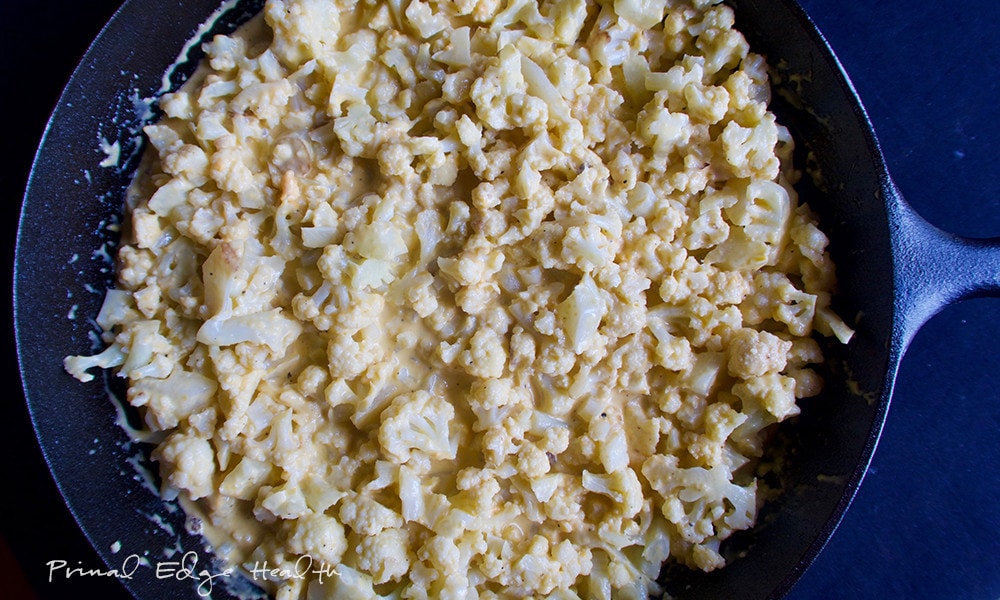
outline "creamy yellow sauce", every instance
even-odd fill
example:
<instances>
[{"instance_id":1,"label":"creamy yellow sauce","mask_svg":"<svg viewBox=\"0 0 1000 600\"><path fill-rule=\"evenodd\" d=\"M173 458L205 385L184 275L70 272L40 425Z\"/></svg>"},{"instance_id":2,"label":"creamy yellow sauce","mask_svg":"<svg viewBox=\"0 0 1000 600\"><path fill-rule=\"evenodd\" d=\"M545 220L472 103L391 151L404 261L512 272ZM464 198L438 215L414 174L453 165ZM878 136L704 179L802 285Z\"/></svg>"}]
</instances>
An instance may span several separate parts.
<instances>
[{"instance_id":1,"label":"creamy yellow sauce","mask_svg":"<svg viewBox=\"0 0 1000 600\"><path fill-rule=\"evenodd\" d=\"M166 435L155 451L167 495L179 495L220 557L250 573L278 597L646 597L660 590L656 577L667 559L708 571L725 565L718 545L734 531L753 526L758 500L749 464L761 453L761 430L798 413L796 399L817 393L823 383L811 367L823 360L814 334L849 340L852 330L828 308L836 281L822 230L794 192L793 140L768 110L767 66L734 28L731 9L713 2L672 0L430 1L273 0L246 30L206 43L207 63L184 88L163 98L164 120L145 129L151 144L149 162L129 195L130 228L119 256L119 291L109 296L98 322L115 337L106 354L68 359L66 368L83 378L89 366L118 367L150 429ZM305 558L323 574L292 576Z\"/></svg>"}]
</instances>

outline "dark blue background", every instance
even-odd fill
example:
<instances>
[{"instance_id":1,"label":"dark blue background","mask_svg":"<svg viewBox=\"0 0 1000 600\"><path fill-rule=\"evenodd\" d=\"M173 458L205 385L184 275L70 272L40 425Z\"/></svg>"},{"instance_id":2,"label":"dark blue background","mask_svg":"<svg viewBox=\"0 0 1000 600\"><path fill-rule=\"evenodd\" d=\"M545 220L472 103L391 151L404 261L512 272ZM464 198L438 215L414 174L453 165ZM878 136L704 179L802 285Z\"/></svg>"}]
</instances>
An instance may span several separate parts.
<instances>
[{"instance_id":1,"label":"dark blue background","mask_svg":"<svg viewBox=\"0 0 1000 600\"><path fill-rule=\"evenodd\" d=\"M927 324L914 340L901 366L895 397L875 459L856 500L830 544L788 597L792 599L1000 599L1000 391L995 377L1000 371L1000 301L988 298L950 307ZM909 202L929 221L954 233L977 237L1000 236L1000 144L1000 44L995 38L1000 19L998 0L931 1L923 0L800 0L842 60L868 110L893 177ZM4 247L9 260L21 194L34 151L48 115L75 63L117 5L116 0L21 3L0 0L0 113L4 120L0 196L7 226ZM116 582L94 578L46 582L45 561L58 558L93 569L101 565L61 503L35 444L22 399L14 392L2 400L0 444L0 499L0 533L14 552L38 598L59 598L89 590L112 599L125 594ZM0 546L0 598L18 598L27 591L15 586L15 578ZM5 346L8 385L16 391L17 372L11 341Z\"/></svg>"}]
</instances>

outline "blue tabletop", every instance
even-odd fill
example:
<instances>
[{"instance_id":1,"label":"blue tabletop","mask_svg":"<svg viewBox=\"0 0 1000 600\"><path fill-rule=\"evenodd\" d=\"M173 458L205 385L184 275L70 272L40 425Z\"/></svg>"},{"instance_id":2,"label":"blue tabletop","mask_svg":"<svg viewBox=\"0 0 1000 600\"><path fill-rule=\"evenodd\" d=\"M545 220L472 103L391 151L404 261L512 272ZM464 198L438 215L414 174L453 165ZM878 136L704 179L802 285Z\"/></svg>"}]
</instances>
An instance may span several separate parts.
<instances>
[{"instance_id":1,"label":"blue tabletop","mask_svg":"<svg viewBox=\"0 0 1000 600\"><path fill-rule=\"evenodd\" d=\"M832 540L789 595L788 599L1000 599L1000 388L993 378L1000 373L1000 301L981 298L950 307L931 320L914 339L901 365L895 394L878 450L857 498ZM995 38L1000 19L998 0L882 0L878 1L800 0L841 59L868 110L893 177L907 200L929 221L949 231L966 236L1000 236L1000 101L1000 43ZM7 58L0 62L7 156L0 180L8 224L16 222L18 205L30 162L47 117L78 58L117 5L117 0L53 1L41 3L0 2L0 42ZM54 558L94 568L102 564L77 531L47 474L20 399L4 401L1 456L11 457L2 468L4 505L0 530L28 580L19 587L0 543L0 597L60 598L86 589L112 599L126 595L116 582L94 578L48 582L45 562ZM28 524L19 516L30 510L44 511L45 520ZM16 364L8 353L8 378L16 381ZM12 480L20 493L11 498Z\"/></svg>"}]
</instances>

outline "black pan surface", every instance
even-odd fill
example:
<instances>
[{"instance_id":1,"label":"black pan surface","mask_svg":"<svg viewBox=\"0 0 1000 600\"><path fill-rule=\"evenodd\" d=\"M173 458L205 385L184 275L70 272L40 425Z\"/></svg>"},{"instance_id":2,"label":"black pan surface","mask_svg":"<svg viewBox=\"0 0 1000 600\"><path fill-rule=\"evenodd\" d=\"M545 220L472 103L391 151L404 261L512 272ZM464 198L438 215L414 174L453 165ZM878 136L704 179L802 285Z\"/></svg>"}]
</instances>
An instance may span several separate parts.
<instances>
[{"instance_id":1,"label":"black pan surface","mask_svg":"<svg viewBox=\"0 0 1000 600\"><path fill-rule=\"evenodd\" d=\"M790 477L792 492L772 508L773 517L757 532L734 544L734 552L747 545L749 553L721 573L694 578L698 592L686 592L683 576L675 590L688 597L727 597L737 588L752 598L782 593L792 584L829 535L856 489L878 438L898 360L917 325L947 301L981 291L990 273L974 274L975 279L955 280L946 262L927 261L948 252L966 251L912 218L887 176L869 124L849 85L801 10L788 3L735 1L742 27L758 51L764 51L782 76L807 75L781 95L777 109L815 153L825 178L803 190L830 230L842 279L844 315L860 315L858 340L836 359L829 391L788 434L798 450ZM198 542L183 535L183 519L142 489L127 461L141 460L142 448L130 445L114 424L102 385L83 389L60 370L62 355L87 351L85 342L52 345L52 339L86 340L87 322L65 319L66 289L79 289L82 282L109 282L112 273L97 260L73 261L72 256L88 258L108 235L128 173L92 167L104 156L94 154L94 133L130 151L131 137L108 127L108 113L116 115L120 126L133 116L131 89L158 89L162 71L176 56L181 43L209 10L185 4L186 22L166 19L152 23L142 17L141 0L125 6L87 57L97 65L115 64L115 69L84 68L76 75L55 115L37 163L25 205L17 267L17 323L25 385L39 438L66 499L109 567L127 569L126 558L180 542L183 550L201 550ZM193 582L155 576L140 567L125 583L139 597L191 596ZM95 315L101 295L80 293L73 298L79 315ZM171 50L143 42L150 39L177 39ZM901 269L901 265L930 264L929 271ZM982 250L964 260L982 265ZM197 570L205 566L208 553L200 552ZM69 404L73 420L64 419Z\"/></svg>"}]
</instances>

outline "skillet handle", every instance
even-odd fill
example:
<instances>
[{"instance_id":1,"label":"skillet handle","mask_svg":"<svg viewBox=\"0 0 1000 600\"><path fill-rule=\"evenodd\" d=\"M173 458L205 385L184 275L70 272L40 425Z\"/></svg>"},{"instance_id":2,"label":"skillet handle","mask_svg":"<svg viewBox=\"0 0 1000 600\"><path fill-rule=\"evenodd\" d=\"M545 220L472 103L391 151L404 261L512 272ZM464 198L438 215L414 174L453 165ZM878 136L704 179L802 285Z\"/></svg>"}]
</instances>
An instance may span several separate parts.
<instances>
[{"instance_id":1,"label":"skillet handle","mask_svg":"<svg viewBox=\"0 0 1000 600\"><path fill-rule=\"evenodd\" d=\"M905 348L920 327L938 312L947 306L966 299L988 296L1000 296L1000 238L976 239L959 236L941 230L920 217L905 200L893 182L889 181L886 187L893 254L894 298L895 312L899 317L894 327L898 328Z\"/></svg>"}]
</instances>

